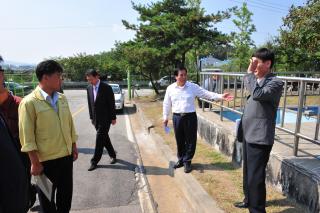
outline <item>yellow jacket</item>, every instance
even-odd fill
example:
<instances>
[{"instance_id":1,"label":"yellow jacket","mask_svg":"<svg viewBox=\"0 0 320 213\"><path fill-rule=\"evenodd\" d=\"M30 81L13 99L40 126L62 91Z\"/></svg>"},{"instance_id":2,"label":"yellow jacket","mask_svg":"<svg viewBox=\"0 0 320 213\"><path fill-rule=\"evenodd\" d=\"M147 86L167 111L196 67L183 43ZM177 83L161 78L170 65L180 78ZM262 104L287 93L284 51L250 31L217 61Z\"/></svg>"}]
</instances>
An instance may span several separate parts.
<instances>
[{"instance_id":1,"label":"yellow jacket","mask_svg":"<svg viewBox=\"0 0 320 213\"><path fill-rule=\"evenodd\" d=\"M19 133L20 141L22 146L21 150L22 152L37 151L40 162L51 160L71 155L72 151L72 143L76 142L77 138L72 117L66 97L62 94L59 93L58 103L58 114L41 94L38 86L35 90L23 99L19 106Z\"/></svg>"}]
</instances>

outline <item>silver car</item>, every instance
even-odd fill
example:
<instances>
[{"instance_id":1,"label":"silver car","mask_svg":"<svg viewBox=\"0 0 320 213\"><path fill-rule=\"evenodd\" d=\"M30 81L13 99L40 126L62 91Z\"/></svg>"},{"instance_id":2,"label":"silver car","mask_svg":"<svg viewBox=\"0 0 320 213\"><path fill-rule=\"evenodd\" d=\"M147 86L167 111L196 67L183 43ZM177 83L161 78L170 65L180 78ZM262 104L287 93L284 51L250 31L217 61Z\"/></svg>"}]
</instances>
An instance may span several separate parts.
<instances>
[{"instance_id":1,"label":"silver car","mask_svg":"<svg viewBox=\"0 0 320 213\"><path fill-rule=\"evenodd\" d=\"M116 110L120 110L118 111L123 112L124 106L124 93L121 88L119 84L108 84L112 87L114 95L115 101L115 106Z\"/></svg>"}]
</instances>

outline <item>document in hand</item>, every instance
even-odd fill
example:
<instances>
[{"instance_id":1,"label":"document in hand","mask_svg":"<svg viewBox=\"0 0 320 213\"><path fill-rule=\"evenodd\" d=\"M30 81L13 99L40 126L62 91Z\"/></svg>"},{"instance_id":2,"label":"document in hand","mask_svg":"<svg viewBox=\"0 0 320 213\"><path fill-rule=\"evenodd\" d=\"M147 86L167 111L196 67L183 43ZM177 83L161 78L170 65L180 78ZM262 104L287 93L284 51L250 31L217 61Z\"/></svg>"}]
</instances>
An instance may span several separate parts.
<instances>
[{"instance_id":1,"label":"document in hand","mask_svg":"<svg viewBox=\"0 0 320 213\"><path fill-rule=\"evenodd\" d=\"M45 174L42 174L38 176L32 176L32 178L31 182L39 187L40 189L45 195L48 199L50 201L51 201L52 195L52 189L53 185L52 183Z\"/></svg>"}]
</instances>

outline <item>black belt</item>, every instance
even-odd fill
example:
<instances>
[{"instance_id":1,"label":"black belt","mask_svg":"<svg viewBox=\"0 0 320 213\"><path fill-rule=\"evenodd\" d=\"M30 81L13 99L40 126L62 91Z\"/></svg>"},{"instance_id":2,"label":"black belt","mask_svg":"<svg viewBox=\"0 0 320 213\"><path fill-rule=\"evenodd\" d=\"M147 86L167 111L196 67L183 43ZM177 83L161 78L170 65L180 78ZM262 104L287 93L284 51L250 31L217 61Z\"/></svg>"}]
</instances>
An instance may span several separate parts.
<instances>
[{"instance_id":1,"label":"black belt","mask_svg":"<svg viewBox=\"0 0 320 213\"><path fill-rule=\"evenodd\" d=\"M173 113L173 115L178 116L184 117L182 116L184 116L196 114L195 112L189 112L187 113Z\"/></svg>"}]
</instances>

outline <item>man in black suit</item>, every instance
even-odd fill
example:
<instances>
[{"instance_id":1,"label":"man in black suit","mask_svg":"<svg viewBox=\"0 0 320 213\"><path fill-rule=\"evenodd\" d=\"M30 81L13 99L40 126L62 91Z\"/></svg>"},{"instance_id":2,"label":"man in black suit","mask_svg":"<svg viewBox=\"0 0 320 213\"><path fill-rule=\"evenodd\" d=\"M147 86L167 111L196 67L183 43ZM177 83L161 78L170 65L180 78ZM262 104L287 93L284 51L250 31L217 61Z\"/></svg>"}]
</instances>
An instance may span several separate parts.
<instances>
[{"instance_id":1,"label":"man in black suit","mask_svg":"<svg viewBox=\"0 0 320 213\"><path fill-rule=\"evenodd\" d=\"M114 94L111 86L104 82L100 81L98 72L93 69L87 70L86 76L87 80L90 84L87 89L87 94L90 118L92 123L95 127L97 132L96 139L96 143L94 155L91 161L91 165L88 170L89 171L96 169L97 165L101 158L103 151L103 147L106 148L111 159L110 163L112 164L116 163L116 153L112 145L108 134L111 124L114 125L116 124L116 115Z\"/></svg>"},{"instance_id":2,"label":"man in black suit","mask_svg":"<svg viewBox=\"0 0 320 213\"><path fill-rule=\"evenodd\" d=\"M7 213L11 212L20 213L26 213L28 210L28 180L26 171L23 163L16 146L13 138L9 131L9 130L2 115L0 110L0 165L1 169L0 182L0 213Z\"/></svg>"},{"instance_id":3,"label":"man in black suit","mask_svg":"<svg viewBox=\"0 0 320 213\"><path fill-rule=\"evenodd\" d=\"M244 76L244 82L246 88L250 94L247 98L247 102L244 110L238 135L242 137L237 139L243 142L243 157L244 161L243 168L243 186L245 197L243 202L237 203L234 205L240 208L249 208L250 213L265 213L266 199L266 187L265 183L266 173L266 168L274 141L277 111L282 93L283 82L272 73L271 74L271 69L274 63L274 53L266 48L262 48L255 51L248 69L248 74Z\"/></svg>"}]
</instances>

